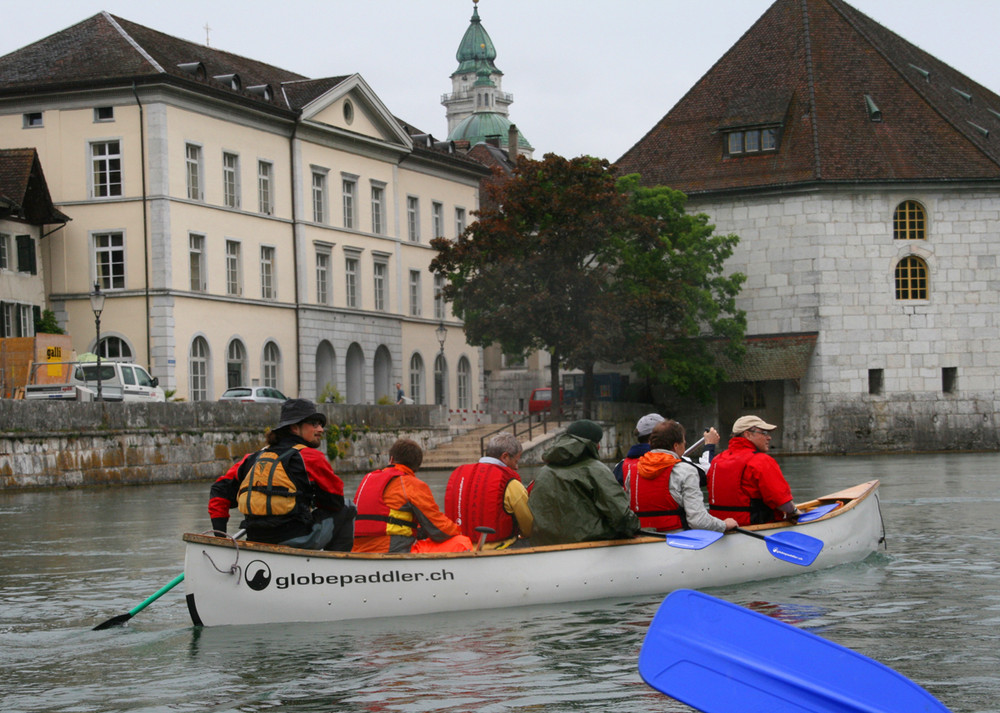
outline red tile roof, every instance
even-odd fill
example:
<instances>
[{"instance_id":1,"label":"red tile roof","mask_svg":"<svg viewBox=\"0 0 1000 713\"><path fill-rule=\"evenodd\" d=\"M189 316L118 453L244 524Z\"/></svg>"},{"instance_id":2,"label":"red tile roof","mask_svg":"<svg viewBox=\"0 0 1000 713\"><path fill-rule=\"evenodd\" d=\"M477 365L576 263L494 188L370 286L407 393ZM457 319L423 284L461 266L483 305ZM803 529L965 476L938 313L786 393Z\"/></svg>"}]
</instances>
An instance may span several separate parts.
<instances>
[{"instance_id":1,"label":"red tile roof","mask_svg":"<svg viewBox=\"0 0 1000 713\"><path fill-rule=\"evenodd\" d=\"M16 148L14 149L0 149L0 216L12 216L37 225L48 223L64 223L70 219L54 208L35 148Z\"/></svg>"},{"instance_id":2,"label":"red tile roof","mask_svg":"<svg viewBox=\"0 0 1000 713\"><path fill-rule=\"evenodd\" d=\"M621 173L640 173L645 184L666 184L690 194L828 182L995 180L1000 177L1000 112L1000 97L839 0L777 0L687 94L616 163ZM724 129L776 121L784 125L778 151L730 157L723 154ZM881 121L871 121L864 96L868 94L881 113Z\"/></svg>"}]
</instances>

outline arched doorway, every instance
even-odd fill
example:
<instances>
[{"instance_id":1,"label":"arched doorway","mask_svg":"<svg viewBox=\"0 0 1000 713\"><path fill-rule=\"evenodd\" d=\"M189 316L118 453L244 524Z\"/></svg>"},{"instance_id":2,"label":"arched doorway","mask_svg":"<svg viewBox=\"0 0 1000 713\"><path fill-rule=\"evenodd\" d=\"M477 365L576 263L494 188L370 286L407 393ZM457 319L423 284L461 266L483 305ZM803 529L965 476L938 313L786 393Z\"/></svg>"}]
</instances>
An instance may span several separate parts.
<instances>
[{"instance_id":1,"label":"arched doorway","mask_svg":"<svg viewBox=\"0 0 1000 713\"><path fill-rule=\"evenodd\" d=\"M336 358L335 351L330 342L326 340L322 340L318 346L316 356L316 374L315 393L317 400L324 392L328 386L335 389L337 388L336 377Z\"/></svg>"},{"instance_id":2,"label":"arched doorway","mask_svg":"<svg viewBox=\"0 0 1000 713\"><path fill-rule=\"evenodd\" d=\"M365 361L362 349L357 343L352 343L348 349L346 357L346 402L351 404L364 403L364 365Z\"/></svg>"},{"instance_id":3,"label":"arched doorway","mask_svg":"<svg viewBox=\"0 0 1000 713\"><path fill-rule=\"evenodd\" d=\"M376 403L384 397L389 398L391 403L395 401L392 379L392 357L387 347L380 345L375 352L373 375L374 379L375 397Z\"/></svg>"}]
</instances>

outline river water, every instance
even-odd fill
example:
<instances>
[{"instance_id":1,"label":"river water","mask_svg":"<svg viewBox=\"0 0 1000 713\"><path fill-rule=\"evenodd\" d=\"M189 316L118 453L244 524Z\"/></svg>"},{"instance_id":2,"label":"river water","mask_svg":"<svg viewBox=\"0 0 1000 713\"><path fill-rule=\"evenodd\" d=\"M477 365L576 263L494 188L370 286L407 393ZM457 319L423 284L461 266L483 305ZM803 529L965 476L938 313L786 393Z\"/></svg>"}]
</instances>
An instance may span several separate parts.
<instances>
[{"instance_id":1,"label":"river water","mask_svg":"<svg viewBox=\"0 0 1000 713\"><path fill-rule=\"evenodd\" d=\"M5 713L46 711L87 712L289 712L572 711L671 712L692 710L646 687L636 671L637 653L661 597L592 602L558 606L315 625L193 628L179 586L133 618L127 626L94 633L92 626L131 609L182 571L182 532L207 530L207 483L0 494L0 692ZM878 660L928 689L955 713L1000 711L1000 574L996 571L1000 552L1000 454L786 458L781 463L799 502L874 478L882 480L881 503L889 547L864 562L777 580L709 590L713 595L781 618ZM448 473L422 473L440 494ZM358 477L346 482L352 493Z\"/></svg>"}]
</instances>

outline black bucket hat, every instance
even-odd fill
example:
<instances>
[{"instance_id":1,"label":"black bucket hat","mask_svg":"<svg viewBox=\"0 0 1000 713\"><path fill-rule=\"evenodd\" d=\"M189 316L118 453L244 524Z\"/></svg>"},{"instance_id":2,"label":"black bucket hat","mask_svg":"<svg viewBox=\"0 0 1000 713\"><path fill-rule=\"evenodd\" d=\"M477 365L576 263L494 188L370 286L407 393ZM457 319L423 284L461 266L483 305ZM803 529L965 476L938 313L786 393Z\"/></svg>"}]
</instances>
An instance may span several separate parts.
<instances>
[{"instance_id":1,"label":"black bucket hat","mask_svg":"<svg viewBox=\"0 0 1000 713\"><path fill-rule=\"evenodd\" d=\"M275 429L276 430L314 418L321 420L324 427L327 422L326 415L319 411L315 403L307 399L289 399L281 406L280 420Z\"/></svg>"}]
</instances>

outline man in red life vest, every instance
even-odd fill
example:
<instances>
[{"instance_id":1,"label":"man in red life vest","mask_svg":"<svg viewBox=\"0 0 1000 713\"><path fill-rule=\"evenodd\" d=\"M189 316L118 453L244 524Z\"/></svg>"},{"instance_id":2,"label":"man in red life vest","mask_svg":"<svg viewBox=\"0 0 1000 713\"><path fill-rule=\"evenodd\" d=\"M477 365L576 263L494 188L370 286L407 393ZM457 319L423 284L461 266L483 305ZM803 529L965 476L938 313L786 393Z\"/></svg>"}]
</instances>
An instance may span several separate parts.
<instances>
[{"instance_id":1,"label":"man in red life vest","mask_svg":"<svg viewBox=\"0 0 1000 713\"><path fill-rule=\"evenodd\" d=\"M502 549L514 544L519 536L530 537L534 520L528 505L528 493L517 472L522 450L521 442L511 433L504 431L493 436L486 447L484 456L476 463L466 464L454 470L448 482L445 498L445 514L459 525L463 534L475 541L481 536L474 528L481 526L492 528L496 532L486 535L484 549Z\"/></svg>"},{"instance_id":2,"label":"man in red life vest","mask_svg":"<svg viewBox=\"0 0 1000 713\"><path fill-rule=\"evenodd\" d=\"M422 450L417 443L409 439L398 439L389 450L389 467L366 474L355 493L356 514L353 552L387 553L472 550L472 541L463 535L457 525L440 511L429 486L415 475L422 462Z\"/></svg>"},{"instance_id":3,"label":"man in red life vest","mask_svg":"<svg viewBox=\"0 0 1000 713\"><path fill-rule=\"evenodd\" d=\"M771 440L771 432L778 427L767 423L757 416L744 416L735 421L727 450L713 460L708 475L709 513L718 518L732 517L741 525L766 523L796 518L800 514L793 501L790 488L774 458L767 454Z\"/></svg>"}]
</instances>

